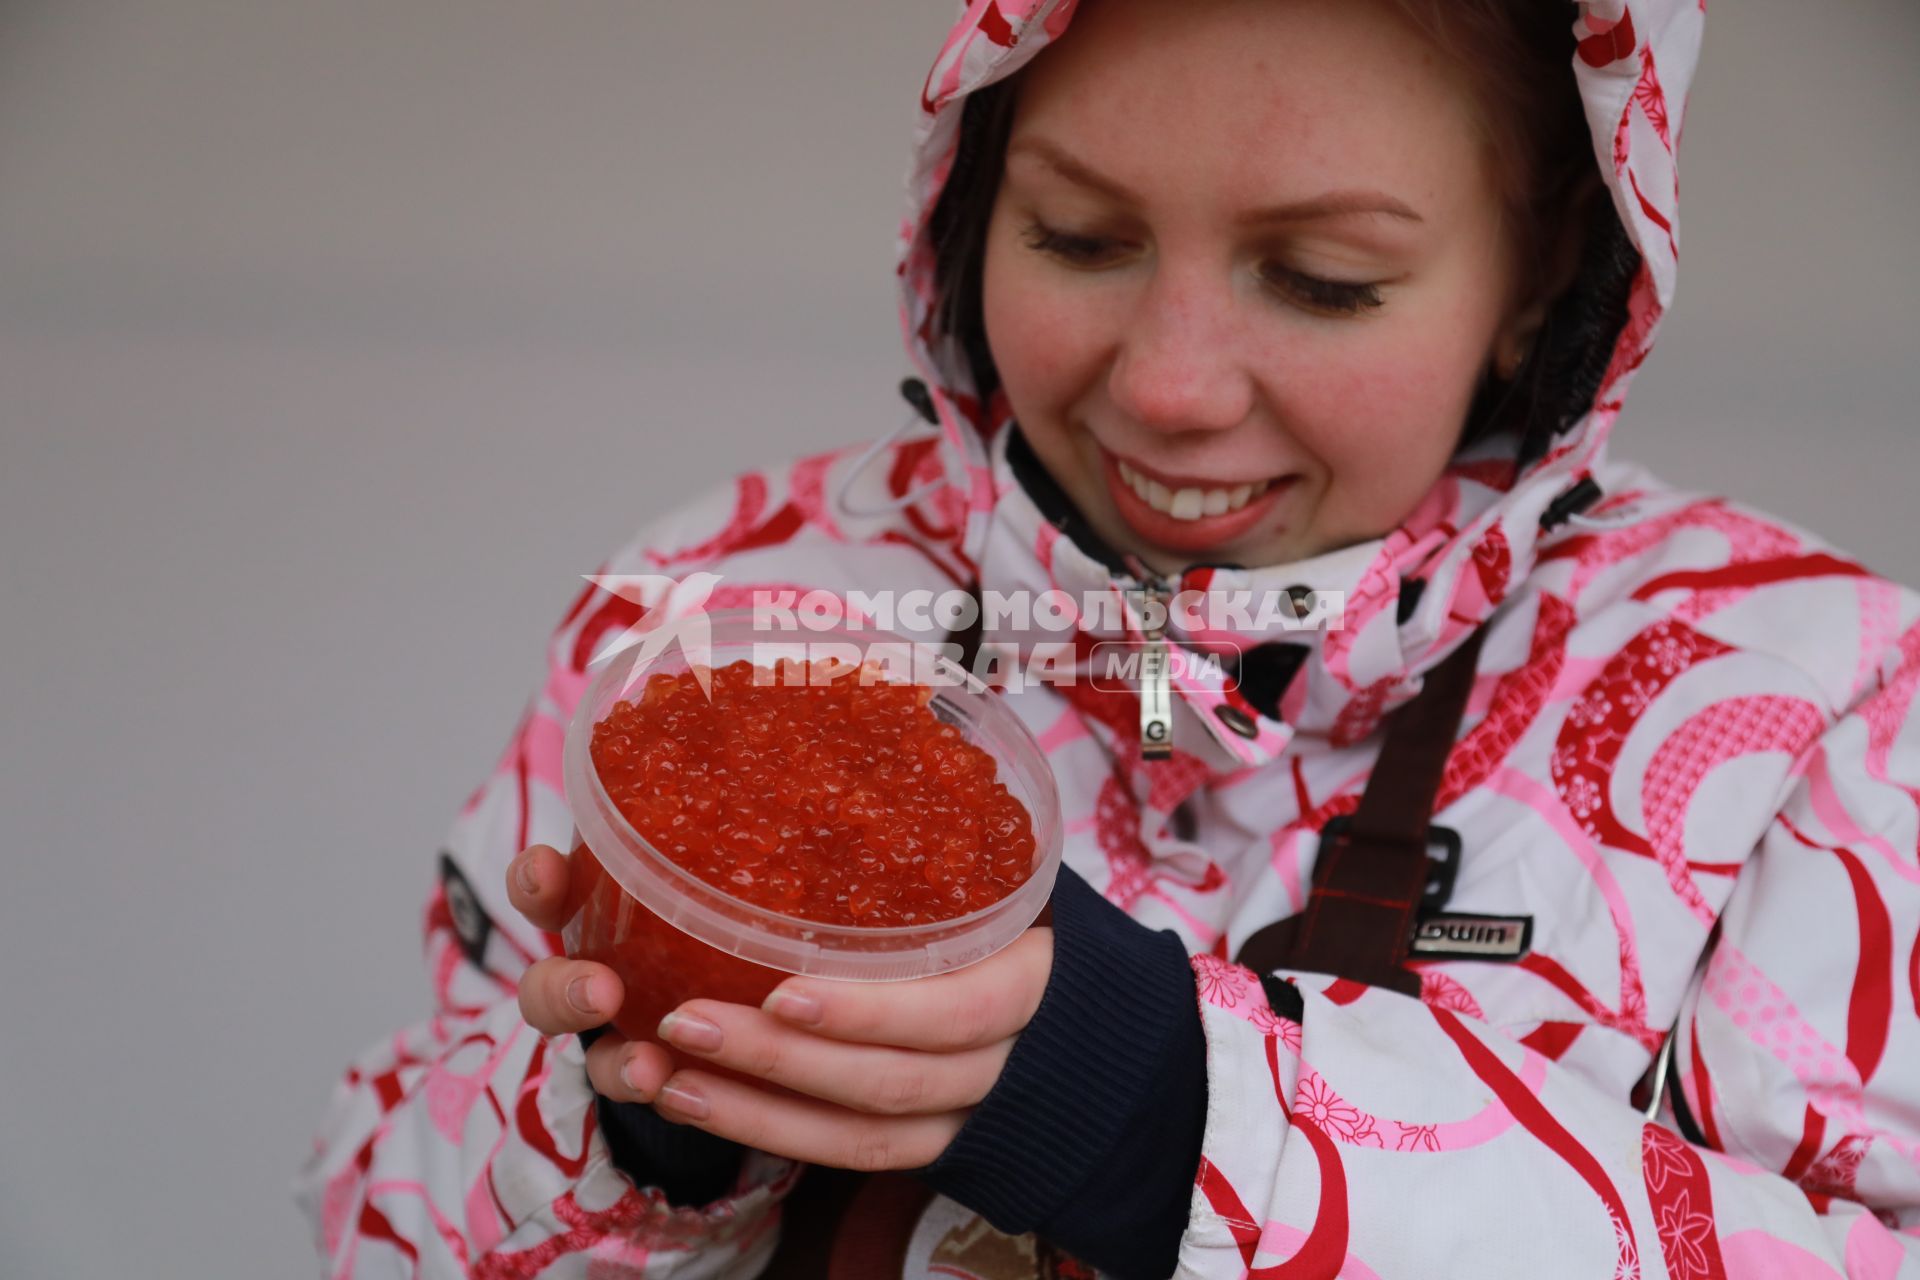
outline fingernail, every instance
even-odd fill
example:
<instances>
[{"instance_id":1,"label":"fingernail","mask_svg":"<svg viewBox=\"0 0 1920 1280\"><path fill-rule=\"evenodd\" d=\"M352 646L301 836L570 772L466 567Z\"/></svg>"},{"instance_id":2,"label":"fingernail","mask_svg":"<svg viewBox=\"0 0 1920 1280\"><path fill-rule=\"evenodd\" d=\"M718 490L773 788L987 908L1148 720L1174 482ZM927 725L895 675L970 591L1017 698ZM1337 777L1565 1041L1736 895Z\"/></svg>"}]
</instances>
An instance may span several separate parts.
<instances>
[{"instance_id":1,"label":"fingernail","mask_svg":"<svg viewBox=\"0 0 1920 1280\"><path fill-rule=\"evenodd\" d=\"M644 1094L647 1087L641 1077L642 1062L640 1054L636 1052L628 1057L621 1069L621 1078L629 1088L640 1094Z\"/></svg>"},{"instance_id":2,"label":"fingernail","mask_svg":"<svg viewBox=\"0 0 1920 1280\"><path fill-rule=\"evenodd\" d=\"M805 1024L813 1024L820 1021L822 1012L819 1000L796 990L779 989L772 993L764 1007L766 1011L789 1021Z\"/></svg>"},{"instance_id":3,"label":"fingernail","mask_svg":"<svg viewBox=\"0 0 1920 1280\"><path fill-rule=\"evenodd\" d=\"M533 871L533 858L527 854L522 854L516 861L514 870L515 880L522 893L531 897L538 895L538 887Z\"/></svg>"},{"instance_id":4,"label":"fingernail","mask_svg":"<svg viewBox=\"0 0 1920 1280\"><path fill-rule=\"evenodd\" d=\"M702 1094L685 1086L669 1083L662 1088L655 1103L663 1103L671 1110L676 1111L693 1119L705 1119L709 1113L709 1104Z\"/></svg>"},{"instance_id":5,"label":"fingernail","mask_svg":"<svg viewBox=\"0 0 1920 1280\"><path fill-rule=\"evenodd\" d=\"M705 1019L675 1011L668 1013L657 1026L659 1035L675 1045L696 1052L710 1053L719 1050L723 1039L721 1028Z\"/></svg>"},{"instance_id":6,"label":"fingernail","mask_svg":"<svg viewBox=\"0 0 1920 1280\"><path fill-rule=\"evenodd\" d=\"M598 1007L590 992L590 980L588 976L582 975L572 980L567 987L566 992L569 1003L574 1009L583 1014L594 1014L598 1012Z\"/></svg>"}]
</instances>

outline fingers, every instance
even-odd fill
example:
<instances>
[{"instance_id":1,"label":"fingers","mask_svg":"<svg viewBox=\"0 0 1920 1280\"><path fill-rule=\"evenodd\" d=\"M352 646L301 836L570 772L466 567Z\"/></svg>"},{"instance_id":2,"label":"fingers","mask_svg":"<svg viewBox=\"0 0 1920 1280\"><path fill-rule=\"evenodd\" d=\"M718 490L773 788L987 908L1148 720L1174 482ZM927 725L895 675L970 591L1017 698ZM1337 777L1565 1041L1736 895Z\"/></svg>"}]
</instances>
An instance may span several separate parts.
<instances>
[{"instance_id":1,"label":"fingers","mask_svg":"<svg viewBox=\"0 0 1920 1280\"><path fill-rule=\"evenodd\" d=\"M674 1069L673 1057L662 1045L649 1041L629 1041L610 1033L597 1040L587 1051L586 1060L589 1079L597 1093L612 1100L641 1103L652 1102Z\"/></svg>"},{"instance_id":2,"label":"fingers","mask_svg":"<svg viewBox=\"0 0 1920 1280\"><path fill-rule=\"evenodd\" d=\"M661 1023L661 1037L685 1053L773 1084L857 1111L887 1115L936 1113L976 1106L996 1082L1011 1051L1012 1038L954 1053L935 1053L870 1044L854 1044L807 1033L749 1006L709 1000L691 1000L676 1009Z\"/></svg>"},{"instance_id":3,"label":"fingers","mask_svg":"<svg viewBox=\"0 0 1920 1280\"><path fill-rule=\"evenodd\" d=\"M524 1020L546 1036L577 1032L605 1024L623 1000L623 986L612 970L595 963L554 957L535 962L522 974L518 999ZM614 1100L633 1102L650 1102L673 1069L672 1055L663 1047L651 1042L630 1042L609 1031L586 1050L587 1072L596 1092Z\"/></svg>"},{"instance_id":4,"label":"fingers","mask_svg":"<svg viewBox=\"0 0 1920 1280\"><path fill-rule=\"evenodd\" d=\"M565 924L567 915L569 876L569 860L550 846L537 844L526 849L509 864L506 876L509 903L539 929L556 932Z\"/></svg>"},{"instance_id":5,"label":"fingers","mask_svg":"<svg viewBox=\"0 0 1920 1280\"><path fill-rule=\"evenodd\" d=\"M712 1073L684 1069L670 1077L654 1105L667 1120L690 1125L757 1149L805 1162L866 1171L917 1168L933 1162L954 1139L967 1115L962 1111L900 1117L863 1115L826 1102L772 1094Z\"/></svg>"},{"instance_id":6,"label":"fingers","mask_svg":"<svg viewBox=\"0 0 1920 1280\"><path fill-rule=\"evenodd\" d=\"M547 1035L576 1032L607 1023L624 999L624 988L618 976L606 966L588 961L551 957L535 962L522 973L519 986L519 1006L527 1023Z\"/></svg>"},{"instance_id":7,"label":"fingers","mask_svg":"<svg viewBox=\"0 0 1920 1280\"><path fill-rule=\"evenodd\" d=\"M789 979L771 993L761 1008L791 1024L823 1037L944 1053L987 1047L1013 1037L1029 1023L1045 990L1052 965L1052 929L1035 927L991 957L956 972L902 982L859 983ZM813 1013L794 1007L788 997L795 994L813 999L818 1009Z\"/></svg>"}]
</instances>

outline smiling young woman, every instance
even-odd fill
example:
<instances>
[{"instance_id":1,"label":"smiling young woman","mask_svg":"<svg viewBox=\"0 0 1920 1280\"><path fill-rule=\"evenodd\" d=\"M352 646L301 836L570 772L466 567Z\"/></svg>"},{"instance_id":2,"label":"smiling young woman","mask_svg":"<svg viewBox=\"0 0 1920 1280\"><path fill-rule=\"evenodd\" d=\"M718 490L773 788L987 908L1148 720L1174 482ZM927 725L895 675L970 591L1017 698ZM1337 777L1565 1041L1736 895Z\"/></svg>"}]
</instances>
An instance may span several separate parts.
<instances>
[{"instance_id":1,"label":"smiling young woman","mask_svg":"<svg viewBox=\"0 0 1920 1280\"><path fill-rule=\"evenodd\" d=\"M1004 695L1041 744L1060 797L1062 861L1046 914L1016 942L955 972L884 984L789 978L760 1006L694 997L632 1039L603 1025L623 1006L620 976L552 943L576 905L558 747L595 643L642 620L632 602L585 593L564 616L522 729L453 829L428 924L435 1016L366 1053L349 1076L303 1184L334 1274L979 1277L1507 1276L1896 1275L1920 1258L1920 1023L1911 990L1920 980L1920 597L1762 512L1669 486L1606 449L1676 285L1679 127L1705 20L1699 0L970 0L925 80L898 275L913 403L937 430L751 471L642 530L601 572L724 576L728 593L946 593L1120 604L1065 614L1067 669ZM818 1201L821 1169L891 1172L844 1201ZM1101 649L1143 657L1131 683L1099 687ZM1022 627L979 617L978 651L1017 650ZM1150 610L1187 594L1247 610Z\"/></svg>"}]
</instances>

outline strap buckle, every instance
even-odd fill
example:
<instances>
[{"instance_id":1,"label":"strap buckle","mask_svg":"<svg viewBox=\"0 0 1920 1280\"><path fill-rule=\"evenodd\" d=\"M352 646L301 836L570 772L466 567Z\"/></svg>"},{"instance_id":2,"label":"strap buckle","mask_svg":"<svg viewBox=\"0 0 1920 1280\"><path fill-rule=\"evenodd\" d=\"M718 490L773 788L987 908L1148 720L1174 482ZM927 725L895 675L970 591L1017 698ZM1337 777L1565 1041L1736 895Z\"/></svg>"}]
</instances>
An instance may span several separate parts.
<instances>
[{"instance_id":1,"label":"strap buckle","mask_svg":"<svg viewBox=\"0 0 1920 1280\"><path fill-rule=\"evenodd\" d=\"M1441 911L1450 899L1455 886L1462 854L1462 839L1455 829L1437 823L1428 825L1426 833L1429 861L1425 886L1417 914L1422 917ZM1321 829L1322 841L1329 841L1349 834L1352 824L1352 814L1342 814L1329 819Z\"/></svg>"}]
</instances>

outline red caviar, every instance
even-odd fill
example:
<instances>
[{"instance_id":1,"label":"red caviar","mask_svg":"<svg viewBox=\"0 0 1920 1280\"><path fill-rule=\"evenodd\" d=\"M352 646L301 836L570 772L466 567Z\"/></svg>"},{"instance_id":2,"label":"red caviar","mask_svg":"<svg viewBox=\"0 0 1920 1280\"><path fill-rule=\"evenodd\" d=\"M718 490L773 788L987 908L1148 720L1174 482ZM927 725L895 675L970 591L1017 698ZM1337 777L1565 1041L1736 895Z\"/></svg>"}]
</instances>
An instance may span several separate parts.
<instances>
[{"instance_id":1,"label":"red caviar","mask_svg":"<svg viewBox=\"0 0 1920 1280\"><path fill-rule=\"evenodd\" d=\"M712 670L710 698L691 672L650 676L636 700L618 703L593 728L589 751L601 786L634 830L668 860L736 899L788 916L829 925L881 928L947 921L998 902L1031 877L1036 847L1029 813L999 780L996 759L930 711L931 687L892 683L848 665L783 663L773 670L741 661ZM633 905L596 865L581 867L588 897L581 954L611 964L628 985L627 1006L615 1023L630 1037L652 1037L659 1017L693 994L755 1004L787 975L708 947Z\"/></svg>"}]
</instances>

